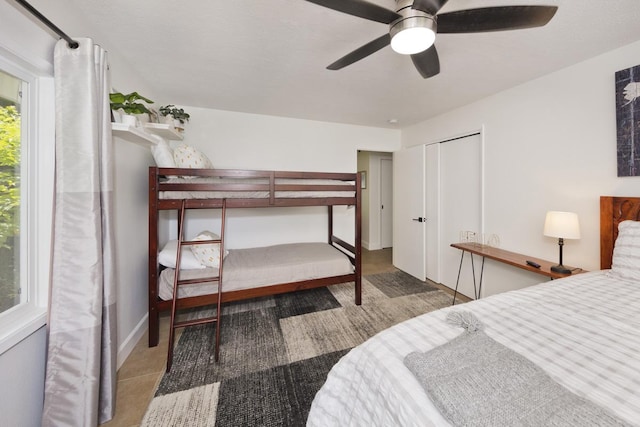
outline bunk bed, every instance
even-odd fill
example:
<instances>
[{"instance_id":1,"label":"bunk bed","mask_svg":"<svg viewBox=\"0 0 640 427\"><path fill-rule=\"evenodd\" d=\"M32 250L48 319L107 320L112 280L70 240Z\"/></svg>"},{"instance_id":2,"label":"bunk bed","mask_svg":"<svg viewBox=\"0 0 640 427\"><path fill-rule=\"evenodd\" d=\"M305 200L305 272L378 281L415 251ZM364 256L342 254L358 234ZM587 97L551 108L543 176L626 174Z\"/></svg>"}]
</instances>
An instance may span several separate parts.
<instances>
[{"instance_id":1,"label":"bunk bed","mask_svg":"<svg viewBox=\"0 0 640 427\"><path fill-rule=\"evenodd\" d=\"M262 280L253 284L244 281L240 286L233 286L234 275L242 276L242 263L252 263L252 257L257 249L242 250L242 257L233 253L222 262L220 268L220 278L224 269L225 280L221 279L221 302L228 302L354 281L356 305L361 305L361 212L360 175L356 173L340 173L207 169L161 168L153 166L149 168L149 261L148 268L149 346L157 346L159 337L159 312L172 310L172 299L161 298L161 283L173 283L173 276L167 278L167 271L159 264L158 255L160 250L159 231L160 212L167 210L181 211L183 204L185 209L215 209L254 208L326 206L328 218L327 241L319 247L317 243L304 244L300 246L280 245L276 250L281 258L308 248L315 254L331 252L347 258L350 265L349 271L342 271L322 277L303 278L276 276L275 280ZM334 206L355 207L354 220L354 241L353 245L334 235ZM216 304L219 299L215 291L197 291L178 296L177 307L181 309ZM250 275L254 277L270 278L271 274L257 274L253 271ZM178 229L180 229L180 216L178 216Z\"/></svg>"}]
</instances>

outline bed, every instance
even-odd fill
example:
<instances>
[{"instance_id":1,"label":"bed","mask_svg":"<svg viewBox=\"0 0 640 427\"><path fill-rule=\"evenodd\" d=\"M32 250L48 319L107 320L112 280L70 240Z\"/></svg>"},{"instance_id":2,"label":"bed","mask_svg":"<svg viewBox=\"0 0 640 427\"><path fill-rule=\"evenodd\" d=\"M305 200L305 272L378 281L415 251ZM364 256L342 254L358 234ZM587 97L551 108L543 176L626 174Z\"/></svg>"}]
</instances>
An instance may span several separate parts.
<instances>
[{"instance_id":1,"label":"bed","mask_svg":"<svg viewBox=\"0 0 640 427\"><path fill-rule=\"evenodd\" d=\"M251 289L256 289L276 283L287 283L353 274L354 266L344 254L330 245L317 242L304 242L234 250L230 250L224 261L224 291L228 298ZM217 282L203 282L179 288L178 296L182 298L217 293ZM159 295L162 300L168 300L172 298L175 268L166 268L160 273ZM211 267L201 269L180 270L180 279L188 280L219 276L218 269Z\"/></svg>"},{"instance_id":2,"label":"bed","mask_svg":"<svg viewBox=\"0 0 640 427\"><path fill-rule=\"evenodd\" d=\"M179 279L197 282L199 278L223 276L221 302L233 301L349 282L354 282L354 298L357 305L361 303L361 214L360 176L356 173L302 172L214 169L165 168L149 167L149 261L148 290L149 312L149 346L157 346L159 338L159 312L171 309L175 267L160 262L164 248L160 244L159 216L162 210L180 210L183 203L186 209L219 209L254 208L327 206L327 238L325 242L308 242L228 251L221 268L180 269ZM217 284L204 282L180 286L178 296L178 308L196 307L217 303ZM335 206L354 207L354 245L333 234L333 210Z\"/></svg>"},{"instance_id":3,"label":"bed","mask_svg":"<svg viewBox=\"0 0 640 427\"><path fill-rule=\"evenodd\" d=\"M314 399L307 422L308 426L357 425L370 426L450 426L452 418L444 415L418 379L404 363L408 354L428 354L463 335L463 328L446 323L453 312L470 314L481 321L487 336L530 361L571 394L602 409L617 421L607 425L640 425L640 301L640 222L640 198L601 197L601 270L580 274L425 314L402 323L382 332L349 352L332 369L325 383ZM617 240L620 223L623 236ZM478 411L485 410L483 402Z\"/></svg>"}]
</instances>

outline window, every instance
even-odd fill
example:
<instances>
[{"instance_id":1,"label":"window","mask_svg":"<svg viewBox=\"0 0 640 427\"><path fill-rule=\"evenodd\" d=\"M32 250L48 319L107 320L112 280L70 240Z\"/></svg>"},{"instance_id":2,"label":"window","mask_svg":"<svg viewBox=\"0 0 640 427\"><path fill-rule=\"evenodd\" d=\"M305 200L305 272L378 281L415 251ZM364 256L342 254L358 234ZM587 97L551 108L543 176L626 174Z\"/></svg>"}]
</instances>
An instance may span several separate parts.
<instances>
[{"instance_id":1,"label":"window","mask_svg":"<svg viewBox=\"0 0 640 427\"><path fill-rule=\"evenodd\" d=\"M0 314L28 300L28 295L21 289L20 272L20 237L21 227L20 214L21 198L20 192L21 170L20 165L21 143L21 97L23 81L0 70Z\"/></svg>"},{"instance_id":2,"label":"window","mask_svg":"<svg viewBox=\"0 0 640 427\"><path fill-rule=\"evenodd\" d=\"M48 292L53 198L54 144L54 126L53 79L36 71L23 61L0 47L0 354L45 324Z\"/></svg>"}]
</instances>

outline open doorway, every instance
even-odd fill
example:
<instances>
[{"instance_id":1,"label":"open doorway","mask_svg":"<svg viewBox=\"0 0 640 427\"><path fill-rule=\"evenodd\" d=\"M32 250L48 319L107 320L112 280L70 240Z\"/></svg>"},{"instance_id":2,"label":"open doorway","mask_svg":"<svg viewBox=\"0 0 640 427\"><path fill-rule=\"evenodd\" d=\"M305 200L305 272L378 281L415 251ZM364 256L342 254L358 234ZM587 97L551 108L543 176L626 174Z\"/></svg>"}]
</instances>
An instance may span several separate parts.
<instances>
[{"instance_id":1,"label":"open doorway","mask_svg":"<svg viewBox=\"0 0 640 427\"><path fill-rule=\"evenodd\" d=\"M362 196L362 246L369 251L393 247L393 160L392 153L359 150L357 157L357 167L359 172L363 173Z\"/></svg>"}]
</instances>

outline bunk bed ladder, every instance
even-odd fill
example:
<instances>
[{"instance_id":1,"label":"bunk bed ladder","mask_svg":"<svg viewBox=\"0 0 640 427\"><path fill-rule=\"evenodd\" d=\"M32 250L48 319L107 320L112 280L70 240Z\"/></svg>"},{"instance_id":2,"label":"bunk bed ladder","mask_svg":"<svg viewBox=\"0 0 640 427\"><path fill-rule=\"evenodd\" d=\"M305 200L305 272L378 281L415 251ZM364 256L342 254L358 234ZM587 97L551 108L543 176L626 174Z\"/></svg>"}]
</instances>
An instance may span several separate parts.
<instances>
[{"instance_id":1,"label":"bunk bed ladder","mask_svg":"<svg viewBox=\"0 0 640 427\"><path fill-rule=\"evenodd\" d=\"M178 233L178 242L176 260L176 267L174 276L173 295L171 309L169 339L166 371L169 372L172 366L175 331L178 328L211 323L215 323L215 361L218 362L219 358L220 336L221 310L221 300L223 268L224 246L224 238L226 211L226 199L222 199L222 205L220 239L191 241L184 240L184 227L185 223L184 219L186 207L186 200L182 200L179 212ZM205 282L217 282L217 287L216 310L215 315L207 317L181 321L177 321L178 301L178 290L181 285L200 283ZM193 245L202 245L205 244L220 244L220 258L219 263L218 276L195 279L186 279L180 280L180 267L182 247Z\"/></svg>"}]
</instances>

